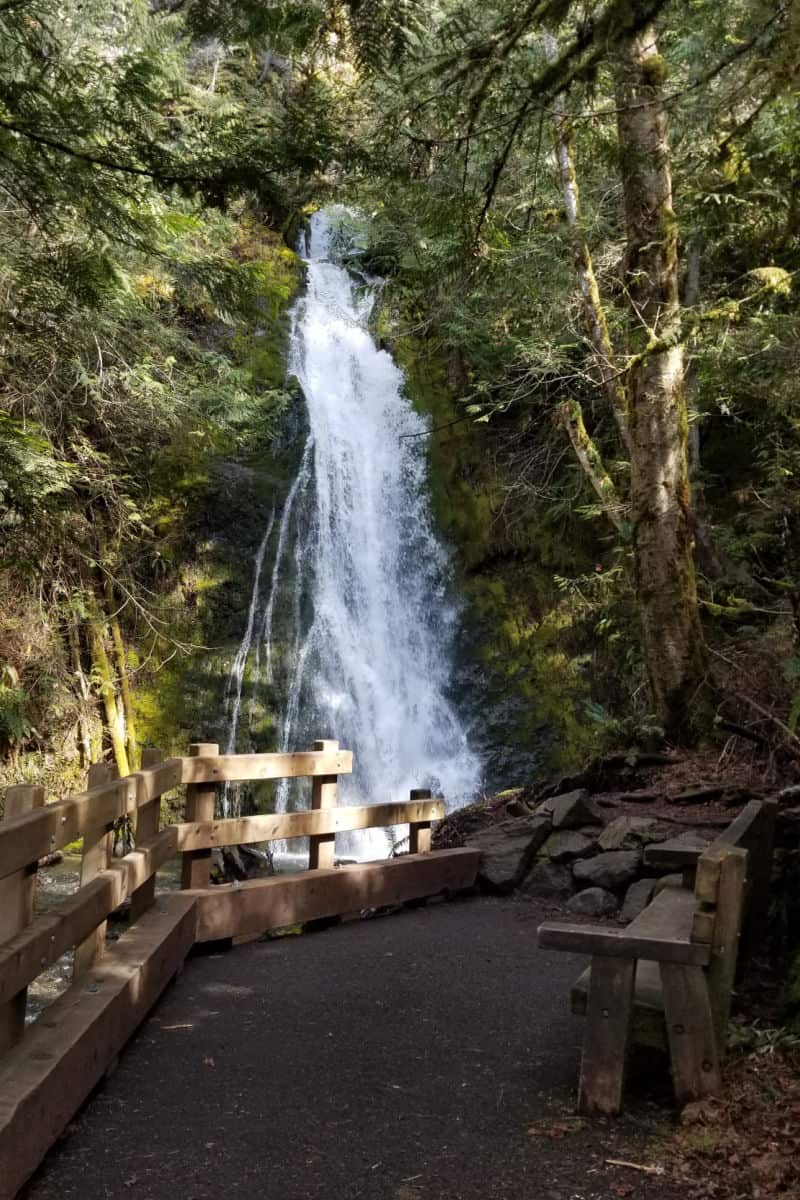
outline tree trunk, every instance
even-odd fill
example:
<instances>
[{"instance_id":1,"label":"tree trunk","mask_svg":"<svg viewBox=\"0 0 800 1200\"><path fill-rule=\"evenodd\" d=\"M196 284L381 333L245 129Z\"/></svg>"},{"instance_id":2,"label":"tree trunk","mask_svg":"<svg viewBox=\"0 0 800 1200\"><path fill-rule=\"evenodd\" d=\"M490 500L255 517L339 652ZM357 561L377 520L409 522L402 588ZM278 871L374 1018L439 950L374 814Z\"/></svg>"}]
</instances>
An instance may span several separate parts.
<instances>
[{"instance_id":1,"label":"tree trunk","mask_svg":"<svg viewBox=\"0 0 800 1200\"><path fill-rule=\"evenodd\" d=\"M688 369L684 379L687 395L687 418L691 418L688 425L688 466L690 482L694 488L700 472L700 428L697 411L692 404L690 387L686 387L688 380ZM693 308L698 304L700 293L700 279L702 252L700 241L696 240L690 243L687 249L687 266L683 300L684 308Z\"/></svg>"},{"instance_id":2,"label":"tree trunk","mask_svg":"<svg viewBox=\"0 0 800 1200\"><path fill-rule=\"evenodd\" d=\"M618 533L622 535L624 531L622 514L623 507L619 500L614 484L604 467L600 453L586 429L580 404L576 400L561 402L558 413L578 461L599 499L603 512Z\"/></svg>"},{"instance_id":3,"label":"tree trunk","mask_svg":"<svg viewBox=\"0 0 800 1200\"><path fill-rule=\"evenodd\" d=\"M106 651L104 626L96 596L88 584L86 592L88 639L92 658L93 670L99 681L100 691L115 760L120 776L125 776L129 774L124 723L121 713L118 709L114 674Z\"/></svg>"},{"instance_id":4,"label":"tree trunk","mask_svg":"<svg viewBox=\"0 0 800 1200\"><path fill-rule=\"evenodd\" d=\"M554 102L556 156L558 161L566 218L572 236L576 276L586 323L605 391L626 452L630 453L630 440L627 414L628 398L611 340L581 213L579 188L575 169L571 130L564 97L559 94ZM549 63L554 63L558 57L557 41L552 33L544 33L545 54Z\"/></svg>"},{"instance_id":5,"label":"tree trunk","mask_svg":"<svg viewBox=\"0 0 800 1200\"><path fill-rule=\"evenodd\" d=\"M67 635L72 671L80 694L78 716L79 743L81 754L81 765L87 770L92 761L91 731L86 709L90 706L90 690L82 667L80 655L80 642L77 625L74 615L70 613L67 624Z\"/></svg>"},{"instance_id":6,"label":"tree trunk","mask_svg":"<svg viewBox=\"0 0 800 1200\"><path fill-rule=\"evenodd\" d=\"M133 700L130 685L126 652L121 628L115 608L114 588L110 578L106 574L104 586L118 680L126 734L126 742L129 765L132 770L137 770L140 764Z\"/></svg>"},{"instance_id":7,"label":"tree trunk","mask_svg":"<svg viewBox=\"0 0 800 1200\"><path fill-rule=\"evenodd\" d=\"M698 612L693 564L687 453L687 414L684 390L683 352L679 336L680 313L677 262L677 225L673 210L666 114L663 101L664 60L659 56L652 27L637 35L622 52L617 74L618 135L627 232L626 285L632 311L630 402L631 466L631 515L637 596L643 635L643 649L655 712L670 737L683 741L691 736L692 706L704 677L705 653Z\"/></svg>"}]
</instances>

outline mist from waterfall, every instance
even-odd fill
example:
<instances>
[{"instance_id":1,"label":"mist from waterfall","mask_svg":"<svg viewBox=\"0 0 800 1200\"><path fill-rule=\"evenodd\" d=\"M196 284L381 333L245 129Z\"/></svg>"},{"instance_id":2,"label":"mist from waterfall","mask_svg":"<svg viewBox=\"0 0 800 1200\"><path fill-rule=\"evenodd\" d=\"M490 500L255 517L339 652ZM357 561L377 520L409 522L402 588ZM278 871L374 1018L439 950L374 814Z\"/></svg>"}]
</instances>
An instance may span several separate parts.
<instances>
[{"instance_id":1,"label":"mist from waterfall","mask_svg":"<svg viewBox=\"0 0 800 1200\"><path fill-rule=\"evenodd\" d=\"M452 699L453 643L459 614L450 594L447 556L433 529L426 489L426 421L416 413L404 391L402 374L387 352L378 348L367 326L379 283L359 277L345 266L352 249L352 220L348 210L336 207L314 214L302 248L307 267L307 288L292 310L288 372L299 380L308 408L308 432L300 466L282 511L271 571L262 571L263 541L255 575L269 577L258 620L257 668L252 686L280 685L279 745L282 750L308 749L316 738L332 738L354 753L354 775L340 778L339 803L363 803L407 800L410 788L429 787L452 807L471 800L479 785L480 765ZM378 857L390 851L390 839L379 830L344 836L339 851L358 857ZM306 805L301 784L286 781L278 787L277 810Z\"/></svg>"}]
</instances>

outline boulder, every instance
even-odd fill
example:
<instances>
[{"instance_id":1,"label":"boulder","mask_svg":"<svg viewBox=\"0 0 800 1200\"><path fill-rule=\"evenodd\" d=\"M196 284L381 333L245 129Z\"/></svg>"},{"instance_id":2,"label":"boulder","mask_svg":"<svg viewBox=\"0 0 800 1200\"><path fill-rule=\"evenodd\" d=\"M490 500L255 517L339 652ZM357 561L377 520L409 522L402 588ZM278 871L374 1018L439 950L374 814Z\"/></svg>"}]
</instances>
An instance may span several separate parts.
<instances>
[{"instance_id":1,"label":"boulder","mask_svg":"<svg viewBox=\"0 0 800 1200\"><path fill-rule=\"evenodd\" d=\"M650 902L653 897L656 880L644 878L633 882L627 889L620 916L624 922L628 923L638 916Z\"/></svg>"},{"instance_id":2,"label":"boulder","mask_svg":"<svg viewBox=\"0 0 800 1200\"><path fill-rule=\"evenodd\" d=\"M655 882L654 895L656 895L666 888L679 888L683 887L683 877L682 873L672 873L661 877Z\"/></svg>"},{"instance_id":3,"label":"boulder","mask_svg":"<svg viewBox=\"0 0 800 1200\"><path fill-rule=\"evenodd\" d=\"M555 899L561 899L572 895L574 888L571 872L568 866L556 864L543 860L539 860L525 877L520 886L520 890L527 895Z\"/></svg>"},{"instance_id":4,"label":"boulder","mask_svg":"<svg viewBox=\"0 0 800 1200\"><path fill-rule=\"evenodd\" d=\"M637 850L647 844L655 844L672 837L674 826L651 817L623 815L614 819L603 831L597 841L602 851Z\"/></svg>"},{"instance_id":5,"label":"boulder","mask_svg":"<svg viewBox=\"0 0 800 1200\"><path fill-rule=\"evenodd\" d=\"M588 790L581 788L551 798L543 802L536 811L538 815L546 815L552 820L553 829L576 829L586 825L603 824L591 805Z\"/></svg>"},{"instance_id":6,"label":"boulder","mask_svg":"<svg viewBox=\"0 0 800 1200\"><path fill-rule=\"evenodd\" d=\"M464 844L480 851L481 857L478 872L478 880L494 891L509 892L518 885L527 871L535 855L550 833L550 819L530 816L505 821L470 835Z\"/></svg>"},{"instance_id":7,"label":"boulder","mask_svg":"<svg viewBox=\"0 0 800 1200\"><path fill-rule=\"evenodd\" d=\"M570 830L559 830L552 833L539 851L539 857L548 859L554 863L568 863L580 858L588 857L596 848L597 838L585 832Z\"/></svg>"},{"instance_id":8,"label":"boulder","mask_svg":"<svg viewBox=\"0 0 800 1200\"><path fill-rule=\"evenodd\" d=\"M617 899L611 892L599 887L590 887L579 892L571 897L565 907L571 912L586 916L611 916L616 914L619 907Z\"/></svg>"},{"instance_id":9,"label":"boulder","mask_svg":"<svg viewBox=\"0 0 800 1200\"><path fill-rule=\"evenodd\" d=\"M610 851L600 853L593 857L576 862L572 868L575 881L584 886L595 886L612 890L623 887L636 877L640 864L640 853L636 851Z\"/></svg>"}]
</instances>

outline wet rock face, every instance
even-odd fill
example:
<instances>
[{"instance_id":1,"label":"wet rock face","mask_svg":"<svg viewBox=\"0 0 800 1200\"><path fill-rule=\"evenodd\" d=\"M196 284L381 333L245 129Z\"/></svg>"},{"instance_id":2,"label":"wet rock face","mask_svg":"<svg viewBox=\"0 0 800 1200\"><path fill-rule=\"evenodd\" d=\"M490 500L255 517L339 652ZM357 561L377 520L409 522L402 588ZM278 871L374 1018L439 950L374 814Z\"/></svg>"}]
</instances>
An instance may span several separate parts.
<instances>
[{"instance_id":1,"label":"wet rock face","mask_svg":"<svg viewBox=\"0 0 800 1200\"><path fill-rule=\"evenodd\" d=\"M574 884L571 870L568 866L556 864L545 860L538 860L520 885L520 890L525 894L542 898L561 899L571 896L574 890Z\"/></svg>"},{"instance_id":2,"label":"wet rock face","mask_svg":"<svg viewBox=\"0 0 800 1200\"><path fill-rule=\"evenodd\" d=\"M540 857L547 858L553 863L566 864L588 856L596 850L597 838L585 832L569 830L557 830L550 835L542 847L540 853Z\"/></svg>"},{"instance_id":3,"label":"wet rock face","mask_svg":"<svg viewBox=\"0 0 800 1200\"><path fill-rule=\"evenodd\" d=\"M615 916L619 910L619 904L617 899L611 892L599 887L590 887L579 892L571 897L565 906L570 912L584 916L594 917Z\"/></svg>"},{"instance_id":4,"label":"wet rock face","mask_svg":"<svg viewBox=\"0 0 800 1200\"><path fill-rule=\"evenodd\" d=\"M653 898L656 880L648 877L634 882L627 888L620 916L624 922L628 923L640 914Z\"/></svg>"},{"instance_id":5,"label":"wet rock face","mask_svg":"<svg viewBox=\"0 0 800 1200\"><path fill-rule=\"evenodd\" d=\"M681 888L683 885L683 876L681 872L664 875L655 882L654 895L656 895L666 888Z\"/></svg>"},{"instance_id":6,"label":"wet rock face","mask_svg":"<svg viewBox=\"0 0 800 1200\"><path fill-rule=\"evenodd\" d=\"M494 817L485 811L480 819L491 822L477 828L464 825L458 842L480 850L479 884L489 891L506 894L517 888L525 895L551 900L568 900L568 910L582 916L617 917L626 924L637 917L662 887L686 885L682 874L658 877L658 871L644 861L644 851L668 840L673 845L701 851L711 840L697 829L685 830L677 823L658 817L624 813L606 823L586 788L575 788L545 800L532 810L520 791L497 797Z\"/></svg>"},{"instance_id":7,"label":"wet rock face","mask_svg":"<svg viewBox=\"0 0 800 1200\"><path fill-rule=\"evenodd\" d=\"M575 880L585 886L594 886L612 890L622 887L631 882L638 874L641 861L640 851L609 851L602 852L590 859L577 862L573 869Z\"/></svg>"},{"instance_id":8,"label":"wet rock face","mask_svg":"<svg viewBox=\"0 0 800 1200\"><path fill-rule=\"evenodd\" d=\"M468 845L481 851L481 857L478 875L480 881L490 890L500 892L509 892L521 883L536 853L550 834L550 820L529 816L508 820L490 828L475 833L467 841Z\"/></svg>"},{"instance_id":9,"label":"wet rock face","mask_svg":"<svg viewBox=\"0 0 800 1200\"><path fill-rule=\"evenodd\" d=\"M652 818L623 815L612 821L603 831L598 840L600 849L604 851L637 850L648 844L654 844L669 839L674 831L674 827L665 822Z\"/></svg>"},{"instance_id":10,"label":"wet rock face","mask_svg":"<svg viewBox=\"0 0 800 1200\"><path fill-rule=\"evenodd\" d=\"M537 810L537 814L549 817L554 829L577 829L583 826L602 824L601 818L597 816L591 804L588 790L582 788L545 800Z\"/></svg>"}]
</instances>

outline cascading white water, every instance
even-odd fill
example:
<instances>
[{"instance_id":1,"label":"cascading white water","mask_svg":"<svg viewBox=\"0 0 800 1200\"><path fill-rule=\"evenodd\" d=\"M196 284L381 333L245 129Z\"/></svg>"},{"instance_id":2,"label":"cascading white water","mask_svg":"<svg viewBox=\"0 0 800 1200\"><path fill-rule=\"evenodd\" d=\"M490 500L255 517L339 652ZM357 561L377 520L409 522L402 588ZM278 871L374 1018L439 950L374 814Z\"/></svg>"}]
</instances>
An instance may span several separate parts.
<instances>
[{"instance_id":1,"label":"cascading white water","mask_svg":"<svg viewBox=\"0 0 800 1200\"><path fill-rule=\"evenodd\" d=\"M407 799L410 788L430 787L453 807L472 799L478 787L481 766L449 697L457 611L448 594L448 559L433 530L426 493L425 424L403 392L403 376L387 352L378 349L367 326L378 285L360 282L345 268L347 211L336 207L313 215L305 245L307 288L292 310L288 370L298 378L307 403L309 432L301 464L282 513L269 590L260 624L266 679L253 682L277 687L282 698L281 749L308 749L314 738L333 738L354 753L354 775L340 778L339 803L374 803ZM391 841L379 831L365 831L344 841L338 851L359 857L387 854ZM288 781L277 789L278 810L304 803Z\"/></svg>"},{"instance_id":2,"label":"cascading white water","mask_svg":"<svg viewBox=\"0 0 800 1200\"><path fill-rule=\"evenodd\" d=\"M228 724L228 734L225 750L227 754L235 753L240 712L244 674L252 642L260 593L260 582L265 554L275 521L275 509L273 508L266 529L254 558L253 581L251 596L245 630L239 647L233 661L225 689L223 698ZM222 799L223 816L229 816L229 805L230 789L227 783L223 786Z\"/></svg>"},{"instance_id":3,"label":"cascading white water","mask_svg":"<svg viewBox=\"0 0 800 1200\"><path fill-rule=\"evenodd\" d=\"M367 803L407 799L410 788L430 786L454 806L475 795L480 766L449 698L456 611L447 594L447 558L433 531L426 493L425 424L404 393L402 375L387 352L378 349L367 327L376 288L359 282L342 266L342 209L315 213L306 243L307 291L293 309L289 370L298 377L307 402L313 467L305 487L306 538L298 540L296 594L308 590L312 610L307 629L295 629L296 648L281 738L285 749L306 745L312 737L332 737L354 752L354 775L339 786L343 801ZM279 802L286 805L290 787L282 787Z\"/></svg>"}]
</instances>

